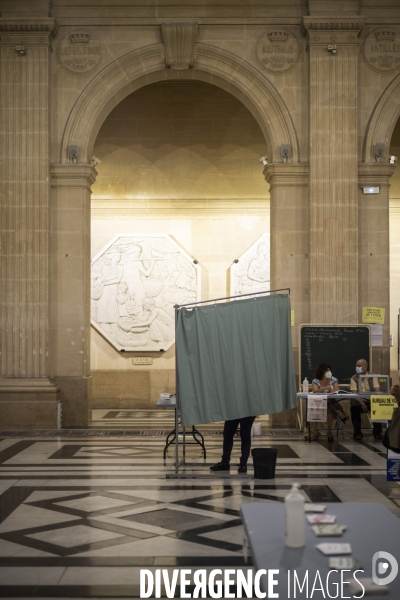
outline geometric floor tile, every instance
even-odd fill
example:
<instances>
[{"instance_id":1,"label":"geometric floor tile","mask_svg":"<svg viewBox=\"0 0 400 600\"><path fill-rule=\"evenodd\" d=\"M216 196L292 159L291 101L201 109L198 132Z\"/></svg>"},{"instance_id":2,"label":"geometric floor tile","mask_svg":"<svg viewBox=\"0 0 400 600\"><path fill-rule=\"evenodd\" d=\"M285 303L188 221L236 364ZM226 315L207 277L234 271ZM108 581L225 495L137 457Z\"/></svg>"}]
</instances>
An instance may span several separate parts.
<instances>
[{"instance_id":1,"label":"geometric floor tile","mask_svg":"<svg viewBox=\"0 0 400 600\"><path fill-rule=\"evenodd\" d=\"M77 526L72 526L67 529L55 529L27 535L27 537L36 539L68 548L80 546L88 543L92 544L115 538L121 537L121 534L97 529L83 525L75 525Z\"/></svg>"},{"instance_id":2,"label":"geometric floor tile","mask_svg":"<svg viewBox=\"0 0 400 600\"><path fill-rule=\"evenodd\" d=\"M65 506L73 508L86 512L93 512L98 510L102 510L110 508L122 507L127 505L131 505L132 502L120 500L98 496L89 496L89 497L72 500L58 502L54 503L60 506Z\"/></svg>"}]
</instances>

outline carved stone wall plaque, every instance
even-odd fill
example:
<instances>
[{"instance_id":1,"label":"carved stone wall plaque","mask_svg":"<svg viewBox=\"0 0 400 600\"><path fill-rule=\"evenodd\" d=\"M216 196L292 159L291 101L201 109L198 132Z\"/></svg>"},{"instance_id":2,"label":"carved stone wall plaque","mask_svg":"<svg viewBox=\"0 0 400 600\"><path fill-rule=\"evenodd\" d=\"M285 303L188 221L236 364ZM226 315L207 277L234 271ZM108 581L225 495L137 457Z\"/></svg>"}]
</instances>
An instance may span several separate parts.
<instances>
[{"instance_id":1,"label":"carved stone wall plaque","mask_svg":"<svg viewBox=\"0 0 400 600\"><path fill-rule=\"evenodd\" d=\"M91 72L100 65L102 58L102 46L100 41L94 34L79 30L68 34L62 39L57 52L58 57L62 65L68 70L75 74L80 74L84 75Z\"/></svg>"},{"instance_id":2,"label":"carved stone wall plaque","mask_svg":"<svg viewBox=\"0 0 400 600\"><path fill-rule=\"evenodd\" d=\"M91 269L91 323L118 351L154 351L167 350L174 342L174 305L193 302L200 299L200 267L192 259L169 235L136 234L118 234L93 258Z\"/></svg>"},{"instance_id":3,"label":"carved stone wall plaque","mask_svg":"<svg viewBox=\"0 0 400 600\"><path fill-rule=\"evenodd\" d=\"M284 73L294 66L297 62L299 55L299 45L295 36L290 32L280 29L264 32L258 40L256 44L256 58L262 68L271 73Z\"/></svg>"},{"instance_id":4,"label":"carved stone wall plaque","mask_svg":"<svg viewBox=\"0 0 400 600\"><path fill-rule=\"evenodd\" d=\"M362 48L362 55L365 62L371 69L380 73L386 73L400 71L400 34L396 29L384 27L371 31L365 39Z\"/></svg>"},{"instance_id":5,"label":"carved stone wall plaque","mask_svg":"<svg viewBox=\"0 0 400 600\"><path fill-rule=\"evenodd\" d=\"M265 233L241 256L237 260L239 261L230 267L230 295L236 295L247 294L259 292L270 289L270 233Z\"/></svg>"}]
</instances>

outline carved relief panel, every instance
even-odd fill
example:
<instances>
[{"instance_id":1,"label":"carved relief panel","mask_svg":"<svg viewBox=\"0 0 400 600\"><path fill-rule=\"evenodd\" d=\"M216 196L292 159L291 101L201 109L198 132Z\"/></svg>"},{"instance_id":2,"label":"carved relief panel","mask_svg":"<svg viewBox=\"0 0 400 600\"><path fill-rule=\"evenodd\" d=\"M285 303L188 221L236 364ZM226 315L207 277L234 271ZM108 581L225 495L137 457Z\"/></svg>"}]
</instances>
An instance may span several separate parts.
<instances>
[{"instance_id":1,"label":"carved relief panel","mask_svg":"<svg viewBox=\"0 0 400 600\"><path fill-rule=\"evenodd\" d=\"M118 234L93 258L91 269L91 323L117 350L136 351L154 351L167 350L174 342L174 305L193 302L200 299L200 268L182 248L168 235L150 235Z\"/></svg>"},{"instance_id":2,"label":"carved relief panel","mask_svg":"<svg viewBox=\"0 0 400 600\"><path fill-rule=\"evenodd\" d=\"M287 71L297 63L299 56L299 45L297 39L291 32L282 30L264 32L256 43L256 58L261 67L270 73L283 73Z\"/></svg>"},{"instance_id":3,"label":"carved relief panel","mask_svg":"<svg viewBox=\"0 0 400 600\"><path fill-rule=\"evenodd\" d=\"M365 40L362 46L362 55L365 62L370 68L378 72L383 73L394 72L400 70L400 33L395 29L386 27L371 31Z\"/></svg>"},{"instance_id":4,"label":"carved relief panel","mask_svg":"<svg viewBox=\"0 0 400 600\"><path fill-rule=\"evenodd\" d=\"M265 232L230 268L230 295L236 295L255 293L270 289L270 234Z\"/></svg>"}]
</instances>

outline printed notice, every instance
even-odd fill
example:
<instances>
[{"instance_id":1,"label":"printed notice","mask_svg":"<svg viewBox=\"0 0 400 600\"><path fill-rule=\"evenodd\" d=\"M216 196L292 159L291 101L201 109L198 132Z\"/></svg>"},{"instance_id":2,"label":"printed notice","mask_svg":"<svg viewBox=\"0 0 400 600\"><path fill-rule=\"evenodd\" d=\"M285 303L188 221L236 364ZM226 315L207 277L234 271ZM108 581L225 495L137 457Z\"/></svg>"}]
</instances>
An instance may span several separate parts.
<instances>
[{"instance_id":1,"label":"printed notice","mask_svg":"<svg viewBox=\"0 0 400 600\"><path fill-rule=\"evenodd\" d=\"M397 403L394 397L390 395L372 395L370 399L371 413L371 421L380 422L385 422L392 419L392 415L393 409L397 407Z\"/></svg>"},{"instance_id":2,"label":"printed notice","mask_svg":"<svg viewBox=\"0 0 400 600\"><path fill-rule=\"evenodd\" d=\"M307 408L307 422L326 422L327 416L327 395L311 394L313 395L308 395Z\"/></svg>"},{"instance_id":3,"label":"printed notice","mask_svg":"<svg viewBox=\"0 0 400 600\"><path fill-rule=\"evenodd\" d=\"M379 324L383 325L385 321L385 308L371 307L363 307L362 312L362 323L371 324Z\"/></svg>"}]
</instances>

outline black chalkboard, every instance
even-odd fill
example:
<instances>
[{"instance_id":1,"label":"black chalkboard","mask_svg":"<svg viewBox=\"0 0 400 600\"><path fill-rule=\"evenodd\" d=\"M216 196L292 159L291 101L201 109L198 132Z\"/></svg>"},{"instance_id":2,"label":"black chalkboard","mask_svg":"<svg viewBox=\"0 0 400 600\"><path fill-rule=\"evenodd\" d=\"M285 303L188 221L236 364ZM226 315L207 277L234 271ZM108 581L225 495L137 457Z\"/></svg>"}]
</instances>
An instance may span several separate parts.
<instances>
[{"instance_id":1,"label":"black chalkboard","mask_svg":"<svg viewBox=\"0 0 400 600\"><path fill-rule=\"evenodd\" d=\"M349 384L349 380L355 372L355 364L358 359L365 358L370 364L370 327L361 325L353 326L323 326L301 325L300 330L300 383L306 376L310 384L314 377L315 367L320 363L327 363L331 365L333 376L337 378L340 384Z\"/></svg>"}]
</instances>

